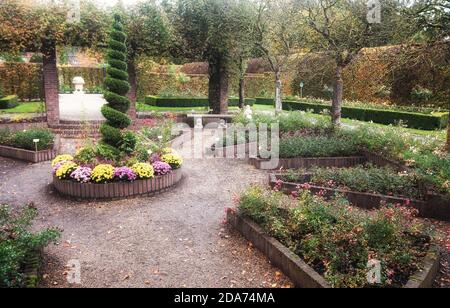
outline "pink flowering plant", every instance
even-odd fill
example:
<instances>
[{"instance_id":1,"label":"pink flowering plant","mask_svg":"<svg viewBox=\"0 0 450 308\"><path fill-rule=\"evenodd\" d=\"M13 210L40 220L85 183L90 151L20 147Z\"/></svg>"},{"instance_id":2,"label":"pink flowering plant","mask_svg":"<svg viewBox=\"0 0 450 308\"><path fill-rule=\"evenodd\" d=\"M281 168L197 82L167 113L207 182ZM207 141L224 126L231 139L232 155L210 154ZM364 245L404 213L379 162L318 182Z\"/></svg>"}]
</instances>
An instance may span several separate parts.
<instances>
[{"instance_id":1,"label":"pink flowering plant","mask_svg":"<svg viewBox=\"0 0 450 308\"><path fill-rule=\"evenodd\" d=\"M120 168L116 168L115 167L114 178L126 181L134 181L137 179L137 175L136 174L131 168L125 167L118 167Z\"/></svg>"},{"instance_id":2,"label":"pink flowering plant","mask_svg":"<svg viewBox=\"0 0 450 308\"><path fill-rule=\"evenodd\" d=\"M73 179L78 182L83 183L87 183L91 180L92 170L91 168L87 167L79 167L73 171L70 176Z\"/></svg>"},{"instance_id":3,"label":"pink flowering plant","mask_svg":"<svg viewBox=\"0 0 450 308\"><path fill-rule=\"evenodd\" d=\"M165 175L170 173L171 171L172 173L172 167L168 164L164 162L158 161L157 161L153 163L153 165L154 171L156 175Z\"/></svg>"},{"instance_id":4,"label":"pink flowering plant","mask_svg":"<svg viewBox=\"0 0 450 308\"><path fill-rule=\"evenodd\" d=\"M278 240L325 278L332 287L342 288L385 287L403 287L412 275L421 270L420 265L434 241L433 233L429 226L416 218L417 211L411 208L392 205L381 204L380 209L369 212L349 206L348 201L340 197L329 199L315 195L307 190L300 190L295 199L275 190L269 190L260 186L252 186L239 197L238 213L250 218L257 223L270 235ZM382 263L380 284L373 285L367 280L368 262L375 259Z\"/></svg>"}]
</instances>

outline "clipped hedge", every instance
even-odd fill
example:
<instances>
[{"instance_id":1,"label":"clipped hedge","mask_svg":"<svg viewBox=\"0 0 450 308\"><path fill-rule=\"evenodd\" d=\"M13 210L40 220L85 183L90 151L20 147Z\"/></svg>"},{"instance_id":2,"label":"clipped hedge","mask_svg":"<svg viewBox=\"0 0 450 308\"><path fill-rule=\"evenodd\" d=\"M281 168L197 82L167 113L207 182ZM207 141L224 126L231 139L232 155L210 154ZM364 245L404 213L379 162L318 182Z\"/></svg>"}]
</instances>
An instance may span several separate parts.
<instances>
[{"instance_id":1,"label":"clipped hedge","mask_svg":"<svg viewBox=\"0 0 450 308\"><path fill-rule=\"evenodd\" d=\"M18 97L15 95L11 95L1 98L0 99L0 109L8 109L13 108L19 105L18 101Z\"/></svg>"},{"instance_id":2,"label":"clipped hedge","mask_svg":"<svg viewBox=\"0 0 450 308\"><path fill-rule=\"evenodd\" d=\"M274 98L257 97L255 99L255 104L262 105L266 105L273 106L275 105L275 101Z\"/></svg>"},{"instance_id":3,"label":"clipped hedge","mask_svg":"<svg viewBox=\"0 0 450 308\"><path fill-rule=\"evenodd\" d=\"M145 99L145 103L152 106L163 107L205 107L205 108L209 106L209 102L208 98L195 98L173 97L169 97L147 96ZM238 106L239 102L239 98L229 98L229 106ZM245 98L245 104L252 106L255 104L256 100L251 98Z\"/></svg>"},{"instance_id":4,"label":"clipped hedge","mask_svg":"<svg viewBox=\"0 0 450 308\"><path fill-rule=\"evenodd\" d=\"M371 121L375 123L383 124L387 125L391 124L395 124L401 121L411 128L430 130L443 129L447 126L449 114L442 112L430 114L417 113L402 111L379 109L352 107L348 107L342 106L342 117L369 122ZM304 111L311 110L315 113L321 113L325 110L330 111L331 106L327 104L302 102L296 101L283 101L283 110L302 110Z\"/></svg>"}]
</instances>

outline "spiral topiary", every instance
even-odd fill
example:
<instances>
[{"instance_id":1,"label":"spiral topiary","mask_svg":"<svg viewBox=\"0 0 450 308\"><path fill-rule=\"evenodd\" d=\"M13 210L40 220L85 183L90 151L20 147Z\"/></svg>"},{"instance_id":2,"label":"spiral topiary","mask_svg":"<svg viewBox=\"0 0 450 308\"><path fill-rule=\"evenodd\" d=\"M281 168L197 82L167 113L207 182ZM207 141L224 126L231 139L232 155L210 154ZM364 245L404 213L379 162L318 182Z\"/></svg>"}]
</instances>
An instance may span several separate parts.
<instances>
[{"instance_id":1,"label":"spiral topiary","mask_svg":"<svg viewBox=\"0 0 450 308\"><path fill-rule=\"evenodd\" d=\"M130 85L128 81L127 64L127 47L125 43L126 39L126 35L123 30L120 16L116 14L113 19L115 19L112 30L110 34L109 48L107 53L107 57L109 66L107 69L107 76L105 80L105 87L107 91L104 96L108 103L102 107L102 113L107 121L101 126L100 131L103 137L102 142L118 150L123 142L123 134L122 130L126 128L131 124L131 120L126 113L130 106L130 102L126 95L130 89Z\"/></svg>"}]
</instances>

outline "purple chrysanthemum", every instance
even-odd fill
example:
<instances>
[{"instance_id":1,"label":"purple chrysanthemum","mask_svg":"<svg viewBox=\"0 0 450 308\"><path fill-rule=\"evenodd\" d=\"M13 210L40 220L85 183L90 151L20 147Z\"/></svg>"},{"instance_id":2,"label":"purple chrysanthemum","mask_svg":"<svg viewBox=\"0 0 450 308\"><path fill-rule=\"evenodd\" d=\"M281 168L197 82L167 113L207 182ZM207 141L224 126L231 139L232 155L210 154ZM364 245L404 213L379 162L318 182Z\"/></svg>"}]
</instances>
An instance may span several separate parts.
<instances>
[{"instance_id":1,"label":"purple chrysanthemum","mask_svg":"<svg viewBox=\"0 0 450 308\"><path fill-rule=\"evenodd\" d=\"M137 176L133 170L127 167L118 167L120 168L115 168L114 177L120 179L120 180L131 181L135 181L137 178Z\"/></svg>"},{"instance_id":2,"label":"purple chrysanthemum","mask_svg":"<svg viewBox=\"0 0 450 308\"><path fill-rule=\"evenodd\" d=\"M157 161L153 163L153 165L154 171L156 175L164 175L169 173L172 171L172 167L168 164L164 162L158 161Z\"/></svg>"},{"instance_id":3,"label":"purple chrysanthemum","mask_svg":"<svg viewBox=\"0 0 450 308\"><path fill-rule=\"evenodd\" d=\"M156 162L160 162L161 160L161 156L159 154L155 153L151 155L151 162L152 164Z\"/></svg>"},{"instance_id":4,"label":"purple chrysanthemum","mask_svg":"<svg viewBox=\"0 0 450 308\"><path fill-rule=\"evenodd\" d=\"M82 183L86 183L90 181L91 179L92 169L88 167L79 167L71 173L70 177L78 182Z\"/></svg>"}]
</instances>

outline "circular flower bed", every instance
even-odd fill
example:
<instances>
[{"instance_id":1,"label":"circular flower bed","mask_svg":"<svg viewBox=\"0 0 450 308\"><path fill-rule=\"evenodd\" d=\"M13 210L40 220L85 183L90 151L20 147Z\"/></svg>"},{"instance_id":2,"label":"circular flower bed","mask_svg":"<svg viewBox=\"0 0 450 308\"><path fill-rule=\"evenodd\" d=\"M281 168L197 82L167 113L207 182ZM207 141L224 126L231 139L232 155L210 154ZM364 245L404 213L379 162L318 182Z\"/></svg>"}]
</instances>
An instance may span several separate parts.
<instances>
[{"instance_id":1,"label":"circular flower bed","mask_svg":"<svg viewBox=\"0 0 450 308\"><path fill-rule=\"evenodd\" d=\"M116 166L112 163L86 164L77 159L78 155L75 158L69 155L61 155L56 157L52 163L54 178L53 184L56 190L63 195L81 199L113 199L141 195L151 195L165 190L173 186L181 180L182 175L181 168L183 160L180 155L171 149L165 149L158 155L152 155L151 162L141 162L131 159L124 165L120 165Z\"/></svg>"}]
</instances>

